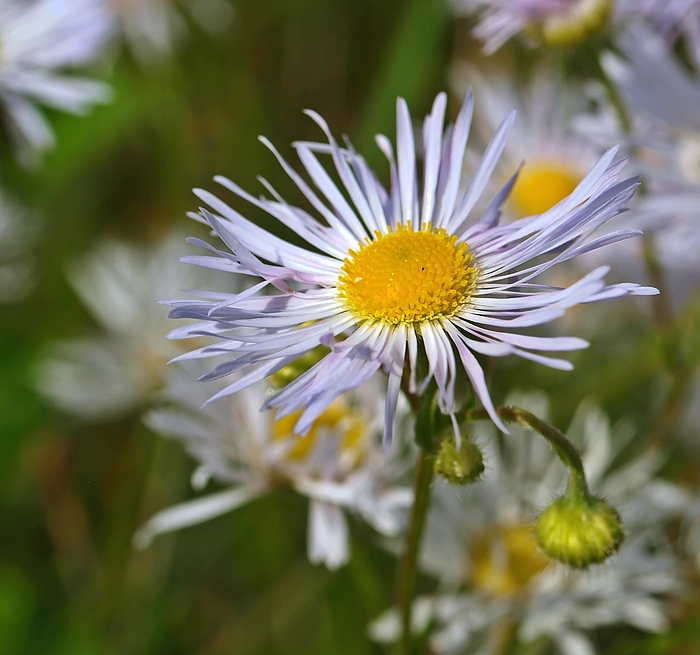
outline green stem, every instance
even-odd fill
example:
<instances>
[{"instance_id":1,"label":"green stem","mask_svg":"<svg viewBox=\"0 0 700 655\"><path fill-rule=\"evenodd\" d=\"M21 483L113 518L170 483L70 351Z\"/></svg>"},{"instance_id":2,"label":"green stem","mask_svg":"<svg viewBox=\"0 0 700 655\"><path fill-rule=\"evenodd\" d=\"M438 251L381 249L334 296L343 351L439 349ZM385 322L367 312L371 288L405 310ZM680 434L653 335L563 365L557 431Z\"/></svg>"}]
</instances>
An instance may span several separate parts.
<instances>
[{"instance_id":1,"label":"green stem","mask_svg":"<svg viewBox=\"0 0 700 655\"><path fill-rule=\"evenodd\" d=\"M671 387L667 396L649 433L649 440L652 445L662 445L675 430L681 418L682 414L693 379L692 369L683 362L678 362L673 369Z\"/></svg>"},{"instance_id":2,"label":"green stem","mask_svg":"<svg viewBox=\"0 0 700 655\"><path fill-rule=\"evenodd\" d=\"M410 655L412 640L412 612L413 598L415 593L418 559L430 495L430 489L434 474L434 455L421 448L416 476L414 491L414 500L406 542L405 548L402 559L397 593L399 610L401 614L402 630L400 645L400 654L405 655Z\"/></svg>"},{"instance_id":3,"label":"green stem","mask_svg":"<svg viewBox=\"0 0 700 655\"><path fill-rule=\"evenodd\" d=\"M501 419L509 423L517 424L531 431L537 432L547 441L569 472L569 482L567 494L575 497L590 496L582 461L577 449L560 430L538 418L533 414L521 408L513 407L497 407L496 412ZM460 417L470 421L483 420L491 420L485 409L474 408L468 410Z\"/></svg>"},{"instance_id":4,"label":"green stem","mask_svg":"<svg viewBox=\"0 0 700 655\"><path fill-rule=\"evenodd\" d=\"M509 616L505 616L497 626L495 651L496 655L509 655L513 650L516 643L517 629L517 624L513 618Z\"/></svg>"},{"instance_id":5,"label":"green stem","mask_svg":"<svg viewBox=\"0 0 700 655\"><path fill-rule=\"evenodd\" d=\"M619 92L615 84L610 78L600 63L599 59L595 57L594 67L599 78L604 87L610 101L615 111L623 133L627 135L631 134L633 125L624 101Z\"/></svg>"},{"instance_id":6,"label":"green stem","mask_svg":"<svg viewBox=\"0 0 700 655\"><path fill-rule=\"evenodd\" d=\"M654 235L646 232L642 237L643 241L643 258L647 274L651 285L655 287L659 290L659 294L653 298L653 311L655 320L659 329L665 332L674 327L674 317L670 301L670 296L666 276L658 256Z\"/></svg>"}]
</instances>

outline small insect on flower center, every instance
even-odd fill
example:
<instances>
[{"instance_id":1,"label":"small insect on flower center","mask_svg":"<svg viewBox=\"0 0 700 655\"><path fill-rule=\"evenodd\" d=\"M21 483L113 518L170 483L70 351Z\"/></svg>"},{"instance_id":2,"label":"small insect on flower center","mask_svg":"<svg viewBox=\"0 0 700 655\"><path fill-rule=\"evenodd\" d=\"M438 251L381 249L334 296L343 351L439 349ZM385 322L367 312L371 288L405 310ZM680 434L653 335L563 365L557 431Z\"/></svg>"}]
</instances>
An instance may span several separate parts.
<instances>
[{"instance_id":1,"label":"small insect on flower center","mask_svg":"<svg viewBox=\"0 0 700 655\"><path fill-rule=\"evenodd\" d=\"M518 213L524 217L543 213L570 195L580 183L582 177L572 166L562 162L536 162L523 167L512 193L511 199Z\"/></svg>"},{"instance_id":2,"label":"small insect on flower center","mask_svg":"<svg viewBox=\"0 0 700 655\"><path fill-rule=\"evenodd\" d=\"M409 324L451 316L460 310L469 300L476 284L478 269L466 243L457 241L457 236L449 233L443 228L433 229L429 222L421 231L413 231L410 222L406 225L398 225L395 231L384 234L377 231L375 240L361 244L358 250L351 250L343 264L338 282L338 292L348 309L362 320L383 322L394 325L402 323Z\"/></svg>"}]
</instances>

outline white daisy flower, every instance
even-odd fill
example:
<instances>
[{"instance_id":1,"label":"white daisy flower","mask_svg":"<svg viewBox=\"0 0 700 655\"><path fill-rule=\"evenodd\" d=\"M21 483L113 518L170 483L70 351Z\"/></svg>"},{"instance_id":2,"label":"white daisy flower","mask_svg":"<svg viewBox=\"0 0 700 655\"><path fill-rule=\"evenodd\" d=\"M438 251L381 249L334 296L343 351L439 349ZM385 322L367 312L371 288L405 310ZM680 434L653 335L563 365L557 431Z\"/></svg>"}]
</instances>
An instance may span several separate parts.
<instances>
[{"instance_id":1,"label":"white daisy flower","mask_svg":"<svg viewBox=\"0 0 700 655\"><path fill-rule=\"evenodd\" d=\"M166 363L183 351L179 345L165 338L171 326L165 310L157 303L158 299L175 290L201 284L204 279L211 281L212 277L177 262L177 253L181 250L182 237L175 233L153 247L140 247L114 241L104 241L83 261L69 269L69 279L83 303L104 331L101 335L60 343L53 347L39 367L37 374L37 387L61 409L88 419L104 419L136 410L151 398L154 392L162 387L162 378Z\"/></svg>"},{"instance_id":2,"label":"white daisy flower","mask_svg":"<svg viewBox=\"0 0 700 655\"><path fill-rule=\"evenodd\" d=\"M33 152L49 149L54 143L54 136L48 123L36 105L41 104L73 114L85 114L92 104L107 102L111 96L109 87L104 83L62 73L63 69L87 65L96 60L112 30L112 19L102 0L0 0L0 102L9 136L23 159L30 163Z\"/></svg>"},{"instance_id":3,"label":"white daisy flower","mask_svg":"<svg viewBox=\"0 0 700 655\"><path fill-rule=\"evenodd\" d=\"M355 150L339 147L319 115L309 112L327 135L329 143L296 143L297 154L324 199L265 141L327 225L303 210L289 205L265 182L275 199L255 198L224 177L216 181L294 230L309 247L296 246L252 223L213 194L200 190L195 193L217 212L201 211L230 252L197 240L190 241L210 249L214 256L188 256L183 261L232 273L260 277L262 281L241 295L202 294L201 299L172 300L172 317L199 320L174 332L173 337L211 335L219 342L188 354L189 358L228 356L205 380L237 373L238 378L212 399L240 391L274 373L321 344L331 351L307 372L267 399L263 407L279 409L281 417L304 408L294 430L303 435L340 394L358 386L381 368L389 375L385 423L385 441L392 440L394 414L407 357L410 393L419 394L435 379L440 410L454 417L456 380L462 367L495 423L505 430L493 407L476 353L494 356L514 354L557 368L571 369L570 362L531 351L571 351L588 345L579 338L526 336L520 330L555 319L576 304L656 291L631 284L605 286L606 267L598 268L568 288L554 288L534 283L533 279L559 262L639 233L630 229L592 237L595 230L623 210L638 181L617 179L624 162L614 161L617 147L606 153L568 197L543 214L499 226L500 208L516 180L512 178L478 218L470 216L497 164L516 115L511 114L497 132L467 190L460 192L462 169L472 111L472 97L468 95L454 125L443 134L446 95L440 94L424 124L424 165L422 190L419 185L412 125L405 101L398 100L397 161L387 138L380 136L377 141L389 159L392 183L387 191ZM342 185L338 187L319 160L319 153L331 156ZM420 380L417 370L420 349L427 355L428 371ZM258 293L270 285L280 292L272 296Z\"/></svg>"},{"instance_id":4,"label":"white daisy flower","mask_svg":"<svg viewBox=\"0 0 700 655\"><path fill-rule=\"evenodd\" d=\"M572 570L550 560L536 545L533 523L538 513L567 487L566 471L542 439L516 426L512 436L500 441L490 425L475 425L475 437L484 447L486 470L483 479L465 488L436 483L421 553L422 569L442 582L436 594L417 599L414 612L415 630L426 630L431 620L437 623L429 641L433 651L442 655L491 652L506 628L515 624L515 637L525 642L547 635L562 655L594 655L595 650L587 633L599 627L622 623L653 633L667 628L670 608L683 592L683 565L671 545L665 528L682 517L690 505L690 496L678 487L655 477L663 459L651 452L620 467L613 464L634 431L621 424L612 429L606 417L595 407L584 403L575 416L568 435L580 449L593 494L607 498L619 510L628 534L618 553L604 564L585 570ZM393 641L399 634L399 616L393 609L372 625L371 632L379 641ZM532 394L510 397L508 403L527 407L540 416L547 416L547 397Z\"/></svg>"},{"instance_id":5,"label":"white daisy flower","mask_svg":"<svg viewBox=\"0 0 700 655\"><path fill-rule=\"evenodd\" d=\"M493 134L498 128L498 119L513 108L517 108L517 117L502 155L500 164L494 176L500 187L521 166L518 179L504 208L505 213L520 218L543 213L570 195L605 151L574 130L574 118L584 111L587 98L560 80L557 72L548 66L537 68L524 85L516 86L506 74L490 70L487 78L467 62L456 65L452 71L452 87L462 96L472 85L480 102L475 111L475 126L479 134Z\"/></svg>"},{"instance_id":6,"label":"white daisy flower","mask_svg":"<svg viewBox=\"0 0 700 655\"><path fill-rule=\"evenodd\" d=\"M480 20L474 31L475 36L484 42L484 52L490 55L515 35L520 34L542 41L554 46L571 45L584 40L604 27L610 17L614 0L453 0L456 12L468 14L481 11Z\"/></svg>"},{"instance_id":7,"label":"white daisy flower","mask_svg":"<svg viewBox=\"0 0 700 655\"><path fill-rule=\"evenodd\" d=\"M700 0L617 0L617 13L620 17L630 20L646 19L648 25L654 28L655 32L663 38L669 46L673 46L681 36L685 38L688 50L696 64L700 66Z\"/></svg>"},{"instance_id":8,"label":"white daisy flower","mask_svg":"<svg viewBox=\"0 0 700 655\"><path fill-rule=\"evenodd\" d=\"M182 440L200 465L192 476L193 487L201 491L212 478L229 488L167 509L157 514L137 533L134 542L138 547L146 547L155 535L199 523L225 513L282 485L289 485L310 499L308 539L308 557L313 562L336 568L349 561L349 538L346 510L359 515L382 534L395 537L403 527L405 513L412 503L412 490L395 484L411 463L408 457L389 456L381 450L381 394L376 379L337 399L317 418L305 436L294 435L295 415L276 419L273 412L259 412L266 390L264 384L256 384L222 402L201 406L208 396L205 388L193 381L191 371L178 370L171 378L165 398L176 406L153 411L146 420L157 433ZM401 407L402 426L410 432L409 408Z\"/></svg>"},{"instance_id":9,"label":"white daisy flower","mask_svg":"<svg viewBox=\"0 0 700 655\"><path fill-rule=\"evenodd\" d=\"M170 54L176 45L186 33L186 24L177 5L185 5L188 12L203 28L212 33L218 33L227 27L233 17L233 7L227 0L191 0L181 3L170 0L108 0L112 10L119 22L122 30L135 55L143 62L150 62L164 55Z\"/></svg>"}]
</instances>

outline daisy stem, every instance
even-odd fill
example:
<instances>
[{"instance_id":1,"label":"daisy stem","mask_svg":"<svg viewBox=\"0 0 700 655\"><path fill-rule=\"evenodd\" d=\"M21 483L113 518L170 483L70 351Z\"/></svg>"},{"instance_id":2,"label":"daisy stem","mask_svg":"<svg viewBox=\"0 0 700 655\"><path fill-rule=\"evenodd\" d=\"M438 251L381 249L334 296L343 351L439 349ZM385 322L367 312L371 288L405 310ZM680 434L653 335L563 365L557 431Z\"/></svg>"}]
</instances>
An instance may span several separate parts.
<instances>
[{"instance_id":1,"label":"daisy stem","mask_svg":"<svg viewBox=\"0 0 700 655\"><path fill-rule=\"evenodd\" d=\"M499 417L506 422L520 425L526 429L540 434L549 444L559 458L569 471L569 482L567 490L567 496L578 498L588 498L590 495L581 458L576 448L560 430L538 418L533 414L521 408L513 407L497 407L496 411ZM473 408L458 417L468 421L491 420L485 409Z\"/></svg>"},{"instance_id":2,"label":"daisy stem","mask_svg":"<svg viewBox=\"0 0 700 655\"><path fill-rule=\"evenodd\" d=\"M429 503L431 483L434 477L434 453L421 448L417 469L414 490L414 500L405 547L402 558L397 593L399 610L401 615L402 629L400 645L400 655L411 655L412 633L411 627L413 598L415 593L418 557Z\"/></svg>"}]
</instances>

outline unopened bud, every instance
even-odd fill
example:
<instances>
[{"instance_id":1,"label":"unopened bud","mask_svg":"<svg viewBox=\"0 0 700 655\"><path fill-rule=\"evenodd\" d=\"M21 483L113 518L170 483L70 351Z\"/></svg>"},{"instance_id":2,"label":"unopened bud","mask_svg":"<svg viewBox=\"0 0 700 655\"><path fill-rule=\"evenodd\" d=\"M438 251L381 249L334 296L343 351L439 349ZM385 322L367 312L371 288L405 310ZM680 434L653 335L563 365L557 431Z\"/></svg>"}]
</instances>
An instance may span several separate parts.
<instances>
[{"instance_id":1,"label":"unopened bud","mask_svg":"<svg viewBox=\"0 0 700 655\"><path fill-rule=\"evenodd\" d=\"M549 556L574 568L585 568L592 564L601 563L617 551L624 538L624 531L621 520L616 510L604 500L590 496L578 497L566 496L558 499L541 514L536 524L536 533L540 546Z\"/></svg>"},{"instance_id":2,"label":"unopened bud","mask_svg":"<svg viewBox=\"0 0 700 655\"><path fill-rule=\"evenodd\" d=\"M454 438L450 437L442 440L438 454L435 461L435 473L442 476L450 483L456 485L465 485L476 481L484 471L484 465L483 456L479 448L467 438L463 438L459 449Z\"/></svg>"}]
</instances>

